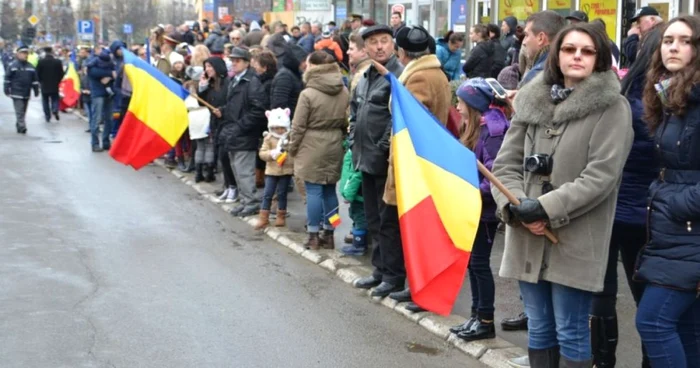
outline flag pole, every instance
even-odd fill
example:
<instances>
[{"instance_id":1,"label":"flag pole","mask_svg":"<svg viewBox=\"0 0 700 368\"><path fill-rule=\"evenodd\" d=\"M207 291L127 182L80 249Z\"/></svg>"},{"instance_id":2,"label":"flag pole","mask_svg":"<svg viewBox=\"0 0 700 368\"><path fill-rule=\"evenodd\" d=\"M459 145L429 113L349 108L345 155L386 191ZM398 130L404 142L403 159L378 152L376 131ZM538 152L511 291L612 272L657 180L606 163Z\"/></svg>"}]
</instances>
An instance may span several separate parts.
<instances>
[{"instance_id":1,"label":"flag pole","mask_svg":"<svg viewBox=\"0 0 700 368\"><path fill-rule=\"evenodd\" d=\"M204 100L200 97L195 94L191 93L190 92L190 96L194 97L196 99L205 106L212 110L212 111L218 109Z\"/></svg>"},{"instance_id":2,"label":"flag pole","mask_svg":"<svg viewBox=\"0 0 700 368\"><path fill-rule=\"evenodd\" d=\"M502 182L491 173L481 162L477 161L478 168L479 172L504 195L505 195L511 204L515 205L520 205L520 201L504 186ZM545 228L544 235L554 244L558 244L558 240L555 236L549 229Z\"/></svg>"}]
</instances>

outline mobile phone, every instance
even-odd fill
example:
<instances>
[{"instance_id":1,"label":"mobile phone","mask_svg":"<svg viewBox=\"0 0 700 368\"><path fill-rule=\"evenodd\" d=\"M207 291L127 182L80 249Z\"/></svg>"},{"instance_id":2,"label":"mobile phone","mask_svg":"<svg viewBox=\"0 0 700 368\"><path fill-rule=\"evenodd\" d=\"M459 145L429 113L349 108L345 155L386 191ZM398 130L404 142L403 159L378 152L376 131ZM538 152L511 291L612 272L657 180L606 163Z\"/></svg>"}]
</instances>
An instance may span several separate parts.
<instances>
[{"instance_id":1,"label":"mobile phone","mask_svg":"<svg viewBox=\"0 0 700 368\"><path fill-rule=\"evenodd\" d=\"M495 97L499 99L504 100L507 98L507 93L505 89L503 87L496 79L492 78L486 78L485 80L486 82L491 88L494 93Z\"/></svg>"}]
</instances>

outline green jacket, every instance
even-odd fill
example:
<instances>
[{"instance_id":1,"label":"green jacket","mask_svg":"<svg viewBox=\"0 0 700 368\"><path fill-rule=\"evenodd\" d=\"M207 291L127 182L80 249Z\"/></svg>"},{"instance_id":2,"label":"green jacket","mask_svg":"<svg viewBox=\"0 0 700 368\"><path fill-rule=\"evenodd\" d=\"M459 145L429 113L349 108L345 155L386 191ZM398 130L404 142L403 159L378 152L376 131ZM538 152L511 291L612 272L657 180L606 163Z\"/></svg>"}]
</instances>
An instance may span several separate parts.
<instances>
[{"instance_id":1,"label":"green jacket","mask_svg":"<svg viewBox=\"0 0 700 368\"><path fill-rule=\"evenodd\" d=\"M362 173L354 169L352 161L352 152L349 148L346 152L344 157L340 181L340 193L344 199L351 202L356 201L363 202L363 197L359 195L362 184Z\"/></svg>"}]
</instances>

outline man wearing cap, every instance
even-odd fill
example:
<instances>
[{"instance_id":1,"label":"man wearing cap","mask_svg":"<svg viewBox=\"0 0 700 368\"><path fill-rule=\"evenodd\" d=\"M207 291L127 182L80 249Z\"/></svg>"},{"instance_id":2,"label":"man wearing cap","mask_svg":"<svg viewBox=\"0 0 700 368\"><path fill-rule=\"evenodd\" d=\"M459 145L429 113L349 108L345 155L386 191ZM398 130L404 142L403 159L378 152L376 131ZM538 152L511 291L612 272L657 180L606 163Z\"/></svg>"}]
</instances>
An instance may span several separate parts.
<instances>
[{"instance_id":1,"label":"man wearing cap","mask_svg":"<svg viewBox=\"0 0 700 368\"><path fill-rule=\"evenodd\" d=\"M45 55L39 62L36 68L36 72L41 86L42 102L46 123L49 123L52 113L56 120L60 120L59 115L59 86L64 74L62 62L54 57L52 47L47 47L44 49Z\"/></svg>"},{"instance_id":2,"label":"man wearing cap","mask_svg":"<svg viewBox=\"0 0 700 368\"><path fill-rule=\"evenodd\" d=\"M624 41L623 46L624 53L627 59L628 65L631 65L636 59L640 39L646 35L648 31L652 29L657 24L663 22L663 20L656 9L650 6L644 6L646 7L639 8L630 21L634 23L628 32L628 38Z\"/></svg>"},{"instance_id":3,"label":"man wearing cap","mask_svg":"<svg viewBox=\"0 0 700 368\"><path fill-rule=\"evenodd\" d=\"M225 107L213 111L214 116L223 117L224 121L220 131L220 139L229 155L237 187L239 191L240 204L229 212L235 216L249 216L257 214L260 208L261 194L256 188L255 177L255 168L257 152L262 132L267 125L265 112L269 107L269 99L255 71L250 65L250 53L245 49L237 47L232 50L230 57L232 60L235 76L227 87L227 101Z\"/></svg>"},{"instance_id":4,"label":"man wearing cap","mask_svg":"<svg viewBox=\"0 0 700 368\"><path fill-rule=\"evenodd\" d=\"M163 37L163 43L160 48L160 53L157 57L156 68L162 72L166 75L169 75L171 71L172 65L178 58L179 54L175 52L174 53L174 49L179 43L178 35L172 34Z\"/></svg>"},{"instance_id":5,"label":"man wearing cap","mask_svg":"<svg viewBox=\"0 0 700 368\"><path fill-rule=\"evenodd\" d=\"M588 23L589 21L588 15L584 12L582 11L573 11L565 19L569 21L569 24L582 23Z\"/></svg>"},{"instance_id":6,"label":"man wearing cap","mask_svg":"<svg viewBox=\"0 0 700 368\"><path fill-rule=\"evenodd\" d=\"M36 98L39 93L39 80L35 68L28 61L29 48L22 44L16 49L16 59L10 63L5 75L4 84L4 94L13 99L13 104L16 116L16 125L17 133L26 134L27 130L25 120L26 113L30 96L32 89Z\"/></svg>"},{"instance_id":7,"label":"man wearing cap","mask_svg":"<svg viewBox=\"0 0 700 368\"><path fill-rule=\"evenodd\" d=\"M350 138L354 168L362 173L362 191L364 199L364 206L371 237L377 241L372 256L373 272L371 276L359 279L353 285L358 288L369 289L376 286L371 295L384 297L393 292L404 290L406 276L399 227L397 206L387 204L382 200L387 178L392 119L389 104L391 88L390 83L373 64L367 70L356 86L350 104ZM362 35L368 56L397 77L402 73L404 68L394 53L393 29L385 25L378 25L365 30Z\"/></svg>"},{"instance_id":8,"label":"man wearing cap","mask_svg":"<svg viewBox=\"0 0 700 368\"><path fill-rule=\"evenodd\" d=\"M435 41L426 29L420 26L408 26L400 29L395 33L395 38L398 49L398 58L405 67L399 78L399 80L413 96L425 106L438 120L444 127L447 123L451 99L450 85L444 72L440 61L435 54L431 52L431 46ZM387 179L383 199L387 206L397 206L396 190L393 169L393 159L390 151L389 165L387 173ZM408 288L402 291L390 294L391 298L400 302L411 301L411 295ZM408 310L418 311L419 307L412 303L407 306ZM400 233L396 237L400 239Z\"/></svg>"}]
</instances>

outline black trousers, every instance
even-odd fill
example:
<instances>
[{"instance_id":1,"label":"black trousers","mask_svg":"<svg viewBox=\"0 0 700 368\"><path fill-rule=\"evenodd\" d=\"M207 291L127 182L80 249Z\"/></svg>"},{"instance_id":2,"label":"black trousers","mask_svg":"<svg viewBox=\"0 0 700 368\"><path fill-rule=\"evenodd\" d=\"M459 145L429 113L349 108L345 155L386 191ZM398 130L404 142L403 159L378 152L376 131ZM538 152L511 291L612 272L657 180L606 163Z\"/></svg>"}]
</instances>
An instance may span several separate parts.
<instances>
[{"instance_id":1,"label":"black trousers","mask_svg":"<svg viewBox=\"0 0 700 368\"><path fill-rule=\"evenodd\" d=\"M221 163L224 180L224 184L225 188L237 186L235 178L231 164L229 156L228 151L225 150L224 145L219 145L218 150L218 157Z\"/></svg>"},{"instance_id":2,"label":"black trousers","mask_svg":"<svg viewBox=\"0 0 700 368\"><path fill-rule=\"evenodd\" d=\"M397 206L387 205L382 199L387 176L377 176L363 172L362 191L364 198L364 207L370 233L372 237L376 242L372 255L372 264L375 268L374 276L386 282L396 285L405 285L406 273L400 231L398 210Z\"/></svg>"}]
</instances>

